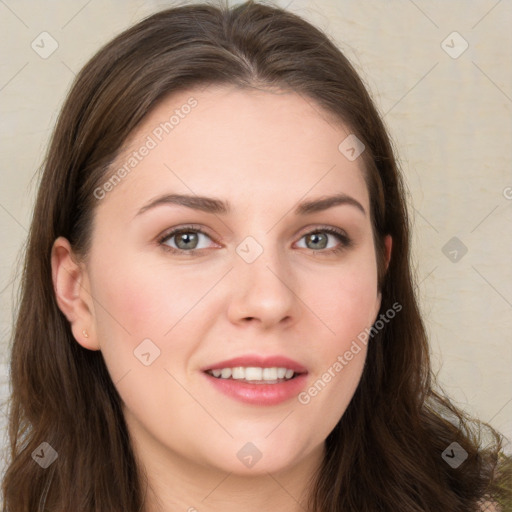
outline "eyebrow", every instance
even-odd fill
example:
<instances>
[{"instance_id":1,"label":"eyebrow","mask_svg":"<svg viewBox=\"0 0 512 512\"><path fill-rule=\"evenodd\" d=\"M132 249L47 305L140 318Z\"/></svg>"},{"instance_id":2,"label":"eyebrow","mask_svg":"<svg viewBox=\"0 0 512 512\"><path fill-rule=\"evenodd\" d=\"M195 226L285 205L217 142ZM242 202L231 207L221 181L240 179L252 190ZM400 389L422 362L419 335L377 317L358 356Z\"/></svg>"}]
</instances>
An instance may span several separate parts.
<instances>
[{"instance_id":1,"label":"eyebrow","mask_svg":"<svg viewBox=\"0 0 512 512\"><path fill-rule=\"evenodd\" d=\"M195 195L169 194L164 194L153 199L145 205L137 212L136 216L140 215L149 210L158 206L172 204L180 205L189 208L215 214L228 214L232 211L229 202L215 198ZM334 195L320 198L300 203L295 210L295 215L299 216L311 214L329 209L330 208L341 205L350 205L356 207L366 216L366 212L361 203L354 198L344 193Z\"/></svg>"}]
</instances>

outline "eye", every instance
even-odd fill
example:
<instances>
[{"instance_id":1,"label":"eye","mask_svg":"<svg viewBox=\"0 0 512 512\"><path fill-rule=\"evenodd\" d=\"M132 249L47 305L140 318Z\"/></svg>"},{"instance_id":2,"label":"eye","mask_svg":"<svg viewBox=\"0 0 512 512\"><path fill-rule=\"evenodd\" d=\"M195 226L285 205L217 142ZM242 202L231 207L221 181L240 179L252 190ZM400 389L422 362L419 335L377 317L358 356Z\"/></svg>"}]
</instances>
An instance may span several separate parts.
<instances>
[{"instance_id":1,"label":"eye","mask_svg":"<svg viewBox=\"0 0 512 512\"><path fill-rule=\"evenodd\" d=\"M211 238L205 233L199 229L192 226L183 226L166 233L158 242L166 250L168 250L174 253L187 254L194 254L198 251L206 247L197 247L201 237ZM171 240L175 238L175 242Z\"/></svg>"},{"instance_id":2,"label":"eye","mask_svg":"<svg viewBox=\"0 0 512 512\"><path fill-rule=\"evenodd\" d=\"M352 246L353 242L347 235L345 232L339 229L331 227L321 227L304 235L301 239L305 239L307 244L312 244L312 246L307 246L305 247L316 252L328 253L327 254L340 252ZM340 243L338 245L327 247L328 240L329 236L337 238Z\"/></svg>"},{"instance_id":3,"label":"eye","mask_svg":"<svg viewBox=\"0 0 512 512\"><path fill-rule=\"evenodd\" d=\"M195 226L182 226L165 233L162 237L159 238L158 243L166 250L176 254L182 254L193 255L208 247L198 247L201 237L205 237L211 240L211 237ZM303 235L300 240L306 239L306 244L312 244L312 246L307 246L304 248L324 254L338 253L352 246L353 242L344 231L333 227L320 227L315 230ZM335 237L340 243L337 245L328 247L328 241L329 237Z\"/></svg>"}]
</instances>

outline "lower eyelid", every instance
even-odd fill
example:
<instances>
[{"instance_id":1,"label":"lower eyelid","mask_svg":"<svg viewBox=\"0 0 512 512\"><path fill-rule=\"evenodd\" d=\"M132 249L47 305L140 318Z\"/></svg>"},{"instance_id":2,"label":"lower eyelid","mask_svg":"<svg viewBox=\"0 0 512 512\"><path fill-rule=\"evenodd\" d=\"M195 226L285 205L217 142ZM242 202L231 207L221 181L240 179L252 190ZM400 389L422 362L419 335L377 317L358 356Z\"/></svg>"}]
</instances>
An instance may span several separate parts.
<instances>
[{"instance_id":1,"label":"lower eyelid","mask_svg":"<svg viewBox=\"0 0 512 512\"><path fill-rule=\"evenodd\" d=\"M202 235L208 238L214 242L213 238L202 230L189 228L181 228L174 231L169 232L162 237L160 237L158 241L163 247L172 251L184 253L189 253L201 251L206 249L194 249L186 250L171 246L166 243L182 233L194 233L198 235Z\"/></svg>"},{"instance_id":2,"label":"lower eyelid","mask_svg":"<svg viewBox=\"0 0 512 512\"><path fill-rule=\"evenodd\" d=\"M347 248L352 246L353 242L348 235L327 229L317 229L304 234L299 238L299 242L307 236L314 234L325 234L337 240L338 244L336 247L326 248L321 250L315 251L306 247L304 248L317 252L322 253L320 252L328 253L336 250L342 248Z\"/></svg>"},{"instance_id":3,"label":"lower eyelid","mask_svg":"<svg viewBox=\"0 0 512 512\"><path fill-rule=\"evenodd\" d=\"M185 253L193 254L207 249L190 249L188 250L172 247L165 243L181 233L194 233L205 236L210 239L213 243L217 243L209 234L199 229L185 226L170 232L159 238L158 242L163 248L172 252L184 254ZM345 233L339 233L331 228L317 228L303 234L299 237L299 241L312 234L323 233L335 238L343 248L347 248L353 245L352 239ZM306 247L304 248L315 252L323 252L327 253L335 251L340 248L338 247L318 250L318 251Z\"/></svg>"}]
</instances>

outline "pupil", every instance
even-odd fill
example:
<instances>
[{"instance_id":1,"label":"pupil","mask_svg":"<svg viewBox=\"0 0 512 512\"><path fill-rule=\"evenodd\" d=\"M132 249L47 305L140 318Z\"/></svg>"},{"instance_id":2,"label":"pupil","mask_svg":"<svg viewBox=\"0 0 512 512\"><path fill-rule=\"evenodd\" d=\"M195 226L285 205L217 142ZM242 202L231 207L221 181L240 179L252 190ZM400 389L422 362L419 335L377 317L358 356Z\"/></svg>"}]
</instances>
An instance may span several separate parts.
<instances>
[{"instance_id":1,"label":"pupil","mask_svg":"<svg viewBox=\"0 0 512 512\"><path fill-rule=\"evenodd\" d=\"M315 243L319 242L318 241L318 238L322 236L325 238L323 239L327 238L323 235L317 234L314 234L310 235L310 240L311 240ZM324 248L325 246L325 239L323 244L320 243L321 248Z\"/></svg>"},{"instance_id":2,"label":"pupil","mask_svg":"<svg viewBox=\"0 0 512 512\"><path fill-rule=\"evenodd\" d=\"M181 240L185 239L185 244L189 243L191 240L192 238L192 242L194 241L194 237L197 238L197 234L191 233L186 233L184 234L180 234L178 238L178 241L183 241ZM186 246L185 246L184 248L190 248Z\"/></svg>"}]
</instances>

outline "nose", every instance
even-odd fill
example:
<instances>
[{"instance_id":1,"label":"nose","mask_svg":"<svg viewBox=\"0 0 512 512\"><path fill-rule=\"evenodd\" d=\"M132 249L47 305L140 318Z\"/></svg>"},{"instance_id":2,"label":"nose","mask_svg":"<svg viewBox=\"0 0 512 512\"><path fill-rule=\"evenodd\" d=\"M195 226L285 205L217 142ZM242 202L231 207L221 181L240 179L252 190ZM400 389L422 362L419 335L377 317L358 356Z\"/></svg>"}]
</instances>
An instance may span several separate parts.
<instances>
[{"instance_id":1,"label":"nose","mask_svg":"<svg viewBox=\"0 0 512 512\"><path fill-rule=\"evenodd\" d=\"M299 286L288 263L277 248L267 244L261 246L262 252L252 262L241 252L234 255L235 260L231 278L234 282L228 310L228 315L231 322L241 324L256 322L262 328L267 329L280 324L289 326L297 319L300 312ZM251 251L256 248L249 246Z\"/></svg>"}]
</instances>

